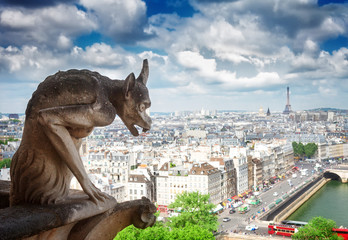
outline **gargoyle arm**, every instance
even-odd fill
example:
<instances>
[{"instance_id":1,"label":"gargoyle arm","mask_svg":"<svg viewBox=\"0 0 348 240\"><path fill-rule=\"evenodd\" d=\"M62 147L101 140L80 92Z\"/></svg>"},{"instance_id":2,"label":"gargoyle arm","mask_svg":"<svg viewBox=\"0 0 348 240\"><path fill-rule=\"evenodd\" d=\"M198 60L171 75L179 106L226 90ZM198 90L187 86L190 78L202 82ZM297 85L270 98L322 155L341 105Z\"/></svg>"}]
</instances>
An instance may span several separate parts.
<instances>
[{"instance_id":1,"label":"gargoyle arm","mask_svg":"<svg viewBox=\"0 0 348 240\"><path fill-rule=\"evenodd\" d=\"M110 103L104 102L103 105L99 104L76 105L62 106L40 110L39 113L39 122L42 126L45 133L62 159L80 183L85 193L89 196L91 200L97 204L98 200L102 200L108 197L98 189L97 189L89 179L85 170L77 149L74 142L74 138L77 139L88 136L93 129L94 126L103 126L109 124L115 118L115 110Z\"/></svg>"}]
</instances>

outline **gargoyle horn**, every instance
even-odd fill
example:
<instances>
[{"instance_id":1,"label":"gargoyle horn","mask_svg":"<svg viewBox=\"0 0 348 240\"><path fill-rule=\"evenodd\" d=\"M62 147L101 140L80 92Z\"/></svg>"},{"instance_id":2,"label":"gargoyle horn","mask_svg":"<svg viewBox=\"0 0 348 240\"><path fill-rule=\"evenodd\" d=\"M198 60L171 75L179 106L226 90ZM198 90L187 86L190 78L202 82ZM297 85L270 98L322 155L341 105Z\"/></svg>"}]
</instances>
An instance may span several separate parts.
<instances>
[{"instance_id":1,"label":"gargoyle horn","mask_svg":"<svg viewBox=\"0 0 348 240\"><path fill-rule=\"evenodd\" d=\"M149 73L148 61L149 60L145 59L143 61L143 66L141 72L138 77L137 80L143 82L145 86L146 84L148 79Z\"/></svg>"}]
</instances>

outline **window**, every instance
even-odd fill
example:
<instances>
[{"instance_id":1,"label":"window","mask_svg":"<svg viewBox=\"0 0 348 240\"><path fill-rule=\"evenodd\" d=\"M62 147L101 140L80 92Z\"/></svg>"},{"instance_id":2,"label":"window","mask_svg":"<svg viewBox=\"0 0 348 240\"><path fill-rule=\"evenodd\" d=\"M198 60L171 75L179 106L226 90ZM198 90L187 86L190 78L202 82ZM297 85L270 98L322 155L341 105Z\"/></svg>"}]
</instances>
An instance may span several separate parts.
<instances>
[{"instance_id":1,"label":"window","mask_svg":"<svg viewBox=\"0 0 348 240\"><path fill-rule=\"evenodd\" d=\"M130 194L132 194L132 189L130 189Z\"/></svg>"}]
</instances>

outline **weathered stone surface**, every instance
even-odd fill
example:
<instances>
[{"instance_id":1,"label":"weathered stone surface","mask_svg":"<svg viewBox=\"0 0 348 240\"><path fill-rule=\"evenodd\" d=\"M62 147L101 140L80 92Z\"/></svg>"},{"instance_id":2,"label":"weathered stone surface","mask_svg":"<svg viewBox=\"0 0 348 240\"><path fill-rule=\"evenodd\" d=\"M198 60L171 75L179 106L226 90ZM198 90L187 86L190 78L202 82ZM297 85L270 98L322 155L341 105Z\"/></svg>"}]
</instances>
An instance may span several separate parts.
<instances>
[{"instance_id":1,"label":"weathered stone surface","mask_svg":"<svg viewBox=\"0 0 348 240\"><path fill-rule=\"evenodd\" d=\"M138 228L145 228L151 226L155 223L156 219L154 215L153 215L156 211L156 207L147 198L143 197L141 200L137 200L126 202L120 203L110 211L106 212L102 215L99 215L89 219L82 221L75 225L70 234L68 240L79 240L108 239L112 239L116 236L118 232L122 230L126 227L132 224Z\"/></svg>"},{"instance_id":2,"label":"weathered stone surface","mask_svg":"<svg viewBox=\"0 0 348 240\"><path fill-rule=\"evenodd\" d=\"M114 198L102 192L94 186L88 177L79 154L82 138L88 136L96 126L104 126L110 124L117 114L135 137L139 134L135 125L141 126L145 132L151 128L151 119L146 113L146 109L150 107L151 103L146 85L148 77L148 61L144 60L142 70L137 80L132 72L125 80L112 80L97 73L86 70L70 70L66 72L59 72L49 77L39 85L28 104L26 112L26 118L22 140L19 148L12 159L11 170L11 183L0 180L0 240L17 239L39 240L48 239L60 240L73 239L113 239L116 234L128 225L133 224L137 227L143 228L154 225L156 208L147 198L118 204ZM83 191L70 190L70 181L74 175L82 186Z\"/></svg>"},{"instance_id":3,"label":"weathered stone surface","mask_svg":"<svg viewBox=\"0 0 348 240\"><path fill-rule=\"evenodd\" d=\"M113 239L117 234L120 231L131 224L139 228L143 228L151 226L155 223L155 218L153 214L156 212L156 207L146 198L121 203L117 203L114 199L97 206L82 192L76 191L69 196L74 196L71 200L58 204L41 205L35 204L26 204L0 209L0 240L21 239L28 239L32 240L37 239L48 239L63 240L70 239L74 240L91 239L97 239L101 240L108 239Z\"/></svg>"},{"instance_id":4,"label":"weathered stone surface","mask_svg":"<svg viewBox=\"0 0 348 240\"><path fill-rule=\"evenodd\" d=\"M148 77L148 63L145 59L142 70L137 80L132 72L125 80L112 80L95 72L84 70L71 70L64 72L59 72L52 76L47 77L38 87L29 102L26 111L26 118L22 140L19 148L13 157L11 167L11 181L10 202L12 206L25 203L45 204L58 203L68 198L70 182L73 175L77 178L84 191L94 203L98 204L103 201L107 201L109 197L96 188L89 179L82 163L79 153L82 139L90 134L95 126L103 126L111 124L117 114L122 120L133 135L139 135L135 125L142 127L145 131L151 128L151 120L145 111L151 104L146 84Z\"/></svg>"},{"instance_id":5,"label":"weathered stone surface","mask_svg":"<svg viewBox=\"0 0 348 240\"><path fill-rule=\"evenodd\" d=\"M4 208L9 207L9 197L10 185L10 181L0 181L0 209Z\"/></svg>"}]
</instances>

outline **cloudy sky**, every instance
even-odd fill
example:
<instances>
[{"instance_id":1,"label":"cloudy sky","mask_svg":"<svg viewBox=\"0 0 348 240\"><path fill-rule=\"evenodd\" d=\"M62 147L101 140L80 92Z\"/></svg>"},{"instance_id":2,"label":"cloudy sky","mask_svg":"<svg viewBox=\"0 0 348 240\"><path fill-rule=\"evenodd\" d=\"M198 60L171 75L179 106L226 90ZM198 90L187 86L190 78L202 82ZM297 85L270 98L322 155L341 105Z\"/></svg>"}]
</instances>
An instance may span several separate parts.
<instances>
[{"instance_id":1,"label":"cloudy sky","mask_svg":"<svg viewBox=\"0 0 348 240\"><path fill-rule=\"evenodd\" d=\"M290 100L293 110L302 110L320 107L332 107L348 109L348 2L343 0L330 1L320 0L214 0L51 0L0 0L0 113L24 112L28 101L40 82L55 72L73 68L94 70L113 79L123 79L131 72L139 74L143 58L149 59L150 73L148 85L152 102L151 112L166 112L178 110L197 110L204 109L257 111L261 106L266 110L283 111L286 103L286 86L290 87Z\"/></svg>"}]
</instances>

